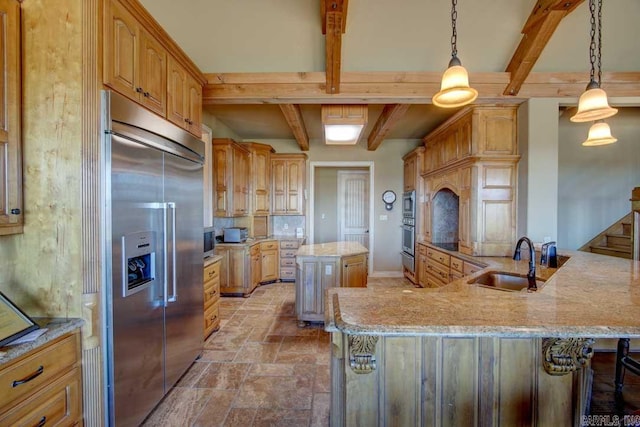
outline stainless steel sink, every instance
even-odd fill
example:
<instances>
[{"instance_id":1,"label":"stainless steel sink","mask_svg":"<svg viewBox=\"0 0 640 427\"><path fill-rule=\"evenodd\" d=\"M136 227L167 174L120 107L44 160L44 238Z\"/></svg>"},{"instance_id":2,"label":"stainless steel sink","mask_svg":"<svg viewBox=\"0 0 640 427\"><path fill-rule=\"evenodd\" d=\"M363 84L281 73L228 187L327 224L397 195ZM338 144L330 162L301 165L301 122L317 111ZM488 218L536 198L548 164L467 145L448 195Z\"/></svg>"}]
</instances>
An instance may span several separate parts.
<instances>
[{"instance_id":1,"label":"stainless steel sink","mask_svg":"<svg viewBox=\"0 0 640 427\"><path fill-rule=\"evenodd\" d=\"M488 288L505 291L517 292L528 289L528 280L526 276L522 276L510 273L498 272L487 272L469 281L468 283ZM544 285L544 280L536 279L537 288L539 289Z\"/></svg>"}]
</instances>

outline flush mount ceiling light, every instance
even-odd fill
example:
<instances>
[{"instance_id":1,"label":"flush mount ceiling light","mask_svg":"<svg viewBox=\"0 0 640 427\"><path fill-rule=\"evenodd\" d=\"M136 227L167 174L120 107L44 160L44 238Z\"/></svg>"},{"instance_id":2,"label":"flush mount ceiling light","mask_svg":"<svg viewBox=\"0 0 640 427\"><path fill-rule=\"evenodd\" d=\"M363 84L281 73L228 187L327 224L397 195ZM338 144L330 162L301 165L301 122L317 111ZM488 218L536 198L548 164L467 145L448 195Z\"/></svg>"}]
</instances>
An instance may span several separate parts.
<instances>
[{"instance_id":1,"label":"flush mount ceiling light","mask_svg":"<svg viewBox=\"0 0 640 427\"><path fill-rule=\"evenodd\" d=\"M452 0L451 18L452 22L452 35L451 39L452 57L449 63L448 68L444 73L442 78L440 91L433 96L432 101L436 106L447 108L461 107L474 101L478 97L478 92L469 86L468 72L461 64L461 62L457 56L457 30L456 28L457 14L456 8L457 0Z\"/></svg>"},{"instance_id":2,"label":"flush mount ceiling light","mask_svg":"<svg viewBox=\"0 0 640 427\"><path fill-rule=\"evenodd\" d=\"M590 34L591 38L589 50L590 58L590 81L587 86L585 92L580 96L578 110L574 116L569 119L573 122L585 122L604 119L612 116L616 114L618 110L609 106L606 92L600 88L601 84L601 28L602 0L597 0L597 31L598 39L596 45L596 0L589 0L589 4L591 15L591 30ZM597 58L598 68L596 82L595 75L596 49L597 47Z\"/></svg>"},{"instance_id":3,"label":"flush mount ceiling light","mask_svg":"<svg viewBox=\"0 0 640 427\"><path fill-rule=\"evenodd\" d=\"M322 120L324 135L324 140L327 145L354 145L358 142L363 129L367 123L368 115L368 105L322 105Z\"/></svg>"},{"instance_id":4,"label":"flush mount ceiling light","mask_svg":"<svg viewBox=\"0 0 640 427\"><path fill-rule=\"evenodd\" d=\"M601 120L596 122L590 127L587 140L582 143L583 146L597 146L610 144L614 143L618 140L611 135L611 131L609 125Z\"/></svg>"}]
</instances>

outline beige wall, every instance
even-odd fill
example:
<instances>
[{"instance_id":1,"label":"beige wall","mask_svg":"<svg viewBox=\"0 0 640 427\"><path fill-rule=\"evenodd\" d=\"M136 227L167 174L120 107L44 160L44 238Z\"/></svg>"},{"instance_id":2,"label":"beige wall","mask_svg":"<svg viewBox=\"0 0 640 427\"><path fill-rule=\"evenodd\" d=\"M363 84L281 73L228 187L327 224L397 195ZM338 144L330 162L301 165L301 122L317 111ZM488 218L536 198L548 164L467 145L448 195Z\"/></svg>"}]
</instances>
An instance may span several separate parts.
<instances>
[{"instance_id":1,"label":"beige wall","mask_svg":"<svg viewBox=\"0 0 640 427\"><path fill-rule=\"evenodd\" d=\"M22 26L29 30L23 32L23 69L29 71L23 74L23 147L24 234L0 237L0 290L31 316L81 317L82 276L81 239L81 165L82 69L80 11L77 2L57 1L54 8L43 0L30 0L22 3Z\"/></svg>"},{"instance_id":2,"label":"beige wall","mask_svg":"<svg viewBox=\"0 0 640 427\"><path fill-rule=\"evenodd\" d=\"M361 141L358 145L349 147L328 147L320 141L312 140L307 154L310 162L349 162L370 161L374 162L373 188L370 189L374 204L373 225L372 223L373 240L372 244L373 256L370 261L373 274L401 273L401 233L400 227L402 220L400 201L396 202L392 211L386 211L381 198L382 192L388 189L393 190L400 199L403 187L403 165L402 156L422 143L418 140L385 140L376 151L367 151L366 146L366 141ZM258 140L262 142L272 145L277 153L300 152L298 145L294 140ZM380 215L386 215L388 220L380 220ZM307 179L307 187L311 180ZM308 229L312 224L306 224ZM309 212L307 200L307 212Z\"/></svg>"},{"instance_id":3,"label":"beige wall","mask_svg":"<svg viewBox=\"0 0 640 427\"><path fill-rule=\"evenodd\" d=\"M324 243L336 241L338 237L337 204L337 187L338 183L337 174L339 168L325 167L320 167L315 169L314 186L314 224L312 225L314 230L314 243Z\"/></svg>"},{"instance_id":4,"label":"beige wall","mask_svg":"<svg viewBox=\"0 0 640 427\"><path fill-rule=\"evenodd\" d=\"M622 217L631 211L630 197L632 189L640 185L640 108L621 108L617 115L606 120L618 141L614 144L596 147L585 147L580 144L586 139L590 123L573 123L569 121L571 110L559 118L559 139L558 240L562 247L573 249L580 247Z\"/></svg>"}]
</instances>

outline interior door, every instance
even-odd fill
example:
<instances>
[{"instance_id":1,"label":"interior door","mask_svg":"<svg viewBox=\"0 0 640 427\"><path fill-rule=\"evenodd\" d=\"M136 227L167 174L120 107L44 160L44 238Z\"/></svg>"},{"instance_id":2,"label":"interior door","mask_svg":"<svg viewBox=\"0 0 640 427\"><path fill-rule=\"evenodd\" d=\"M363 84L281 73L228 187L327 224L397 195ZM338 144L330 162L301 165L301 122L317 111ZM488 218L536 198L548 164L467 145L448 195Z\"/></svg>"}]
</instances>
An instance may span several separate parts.
<instances>
[{"instance_id":1,"label":"interior door","mask_svg":"<svg viewBox=\"0 0 640 427\"><path fill-rule=\"evenodd\" d=\"M369 247L369 170L342 170L338 172L338 236L340 241L357 241L368 249Z\"/></svg>"}]
</instances>

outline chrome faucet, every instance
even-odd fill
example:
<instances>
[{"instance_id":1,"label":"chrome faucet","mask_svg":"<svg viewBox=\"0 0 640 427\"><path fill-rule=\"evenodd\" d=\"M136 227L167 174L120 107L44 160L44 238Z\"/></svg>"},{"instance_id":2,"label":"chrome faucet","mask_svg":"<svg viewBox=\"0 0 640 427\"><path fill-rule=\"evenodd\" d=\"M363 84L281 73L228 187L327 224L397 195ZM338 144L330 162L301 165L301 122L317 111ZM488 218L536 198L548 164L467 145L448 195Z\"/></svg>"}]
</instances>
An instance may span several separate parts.
<instances>
[{"instance_id":1,"label":"chrome faucet","mask_svg":"<svg viewBox=\"0 0 640 427\"><path fill-rule=\"evenodd\" d=\"M537 290L537 287L535 277L535 266L536 262L535 251L533 244L529 238L525 237L521 237L518 241L516 245L515 251L512 259L517 261L521 259L521 254L520 254L522 242L527 242L529 249L529 270L527 276L528 281L528 285L527 290L532 291Z\"/></svg>"}]
</instances>

